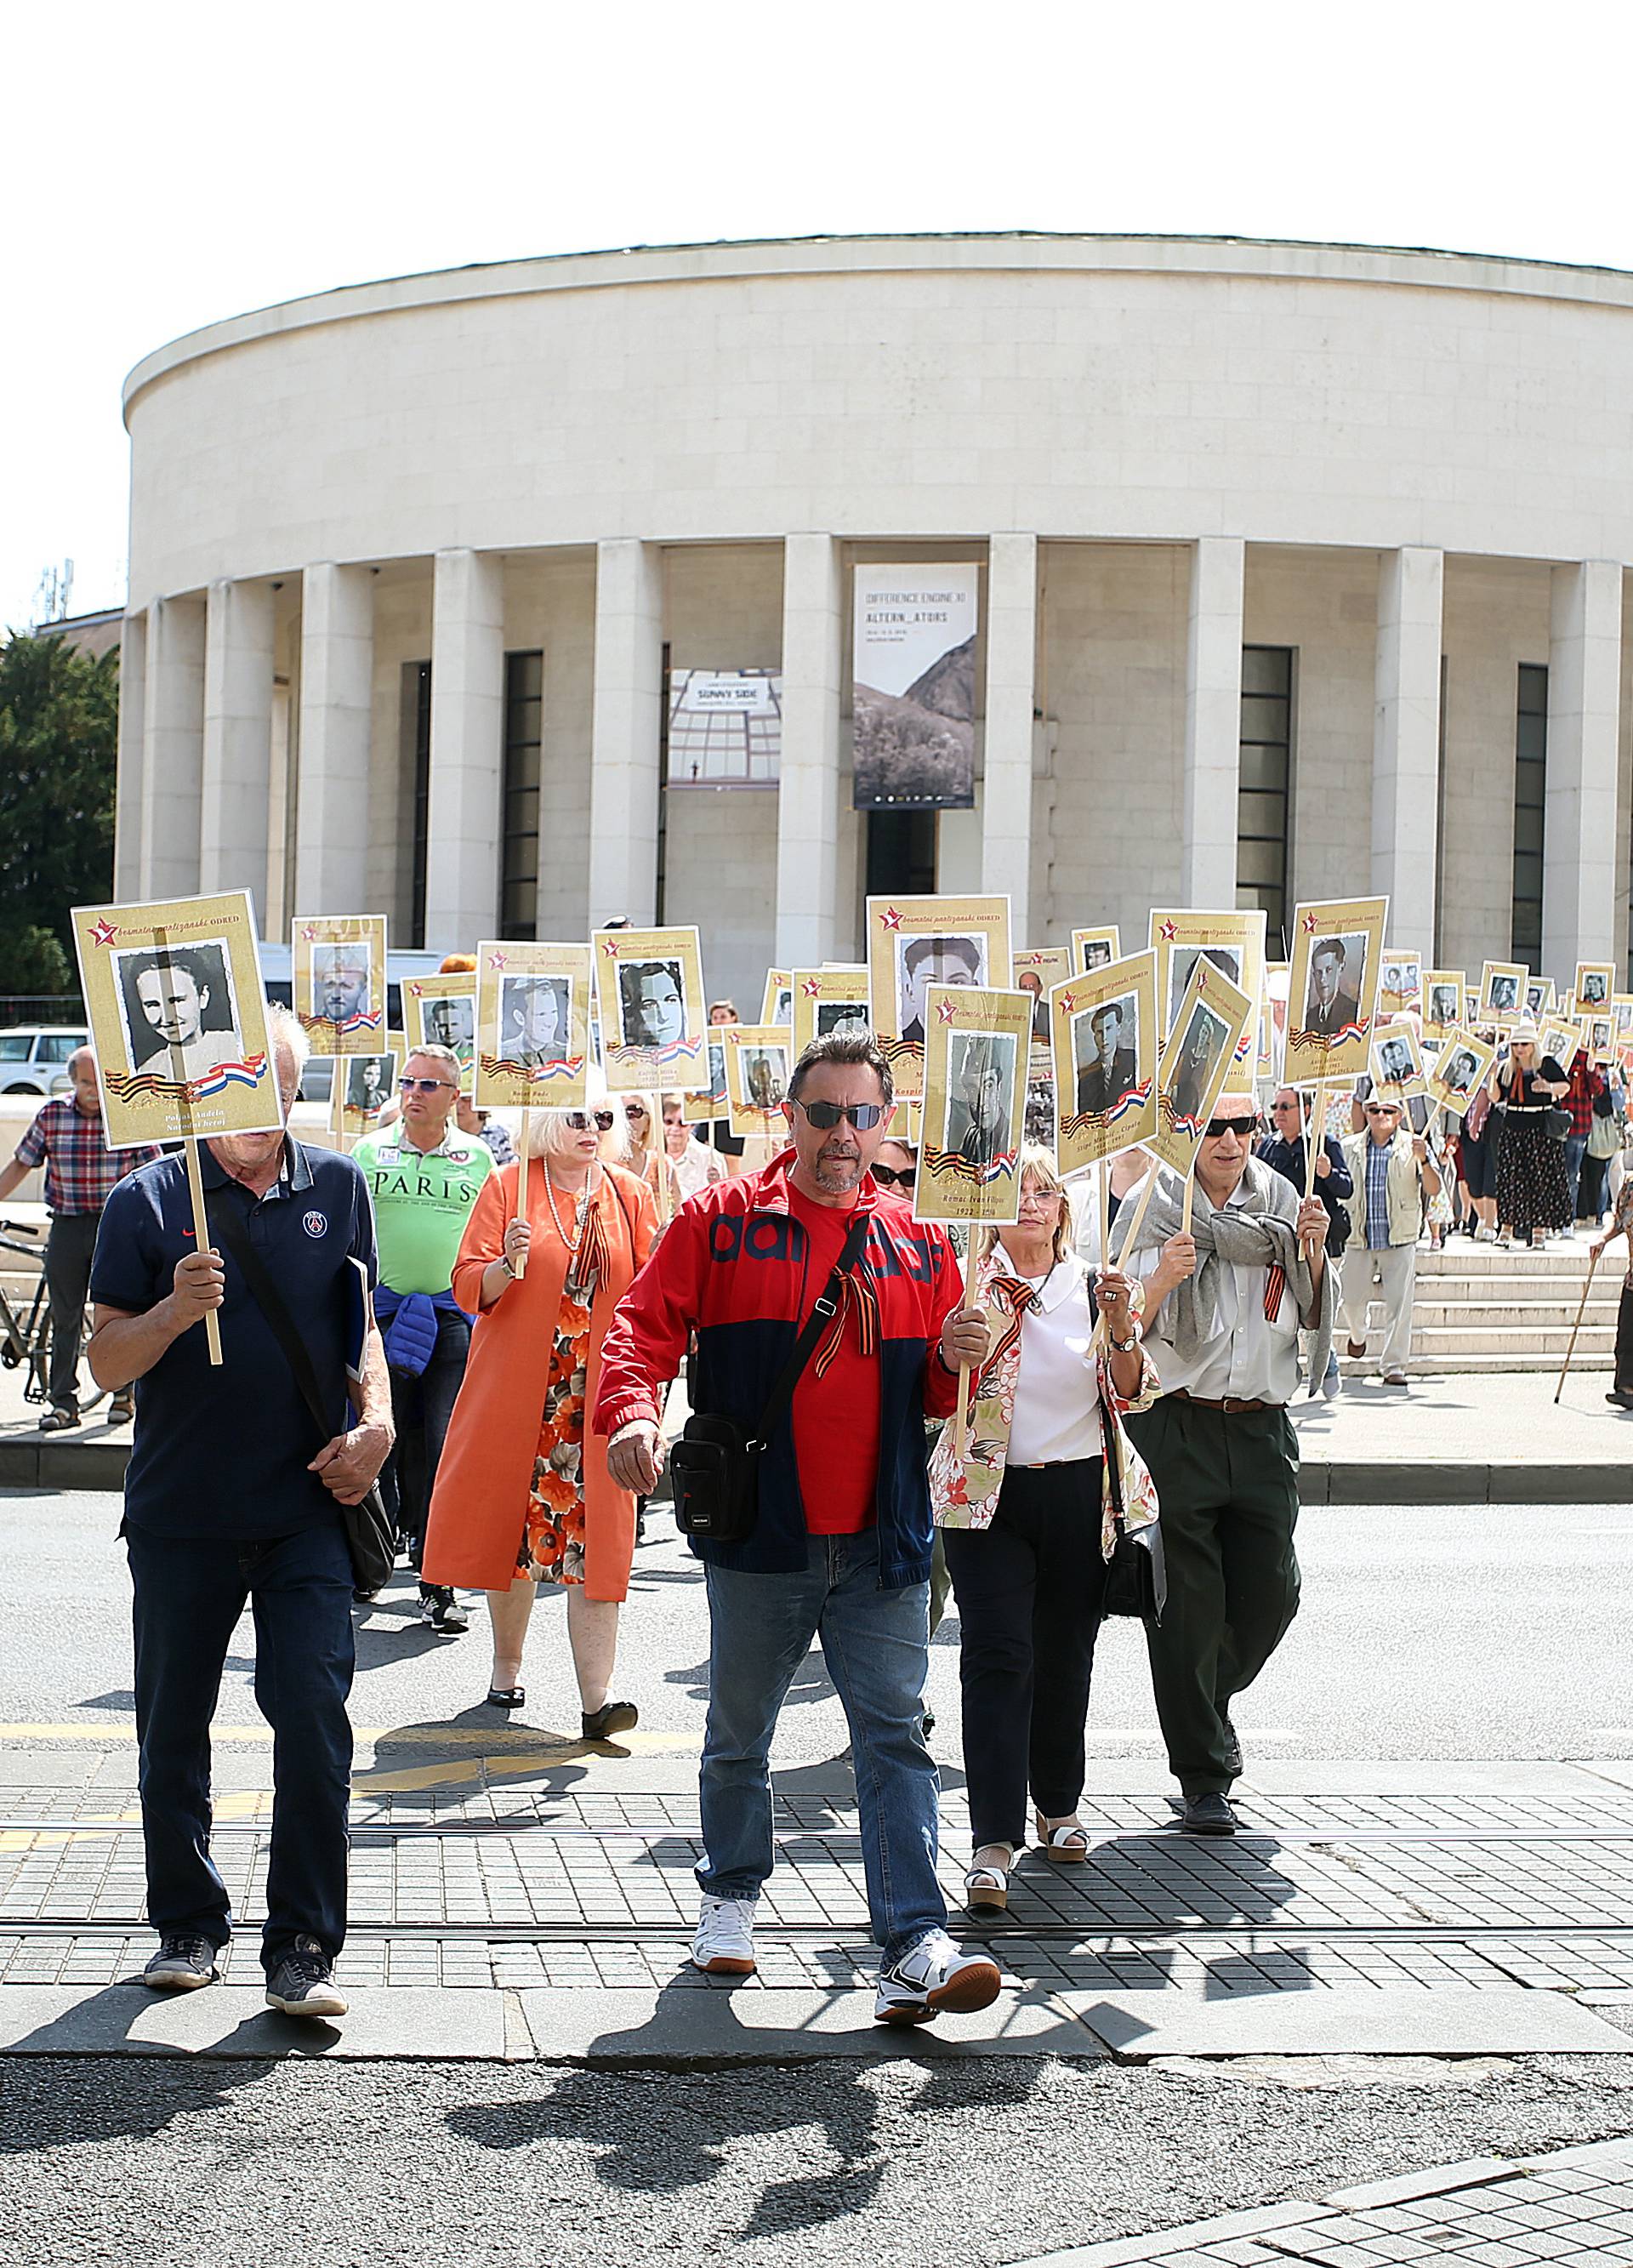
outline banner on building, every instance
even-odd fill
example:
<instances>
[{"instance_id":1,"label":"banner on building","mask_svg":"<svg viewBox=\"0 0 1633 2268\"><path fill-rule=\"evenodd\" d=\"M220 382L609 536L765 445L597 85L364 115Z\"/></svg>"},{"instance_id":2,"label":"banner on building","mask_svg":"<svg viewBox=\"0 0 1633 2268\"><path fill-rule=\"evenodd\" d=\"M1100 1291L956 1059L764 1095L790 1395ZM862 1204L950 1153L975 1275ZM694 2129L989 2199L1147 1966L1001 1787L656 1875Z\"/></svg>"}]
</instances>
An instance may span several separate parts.
<instances>
[{"instance_id":1,"label":"banner on building","mask_svg":"<svg viewBox=\"0 0 1633 2268\"><path fill-rule=\"evenodd\" d=\"M979 568L972 562L938 565L857 566L854 571L852 725L857 809L970 808L974 804L976 638L979 612Z\"/></svg>"},{"instance_id":2,"label":"banner on building","mask_svg":"<svg viewBox=\"0 0 1633 2268\"><path fill-rule=\"evenodd\" d=\"M776 788L779 784L782 711L782 674L766 669L732 670L674 669L670 672L666 784L673 789Z\"/></svg>"}]
</instances>

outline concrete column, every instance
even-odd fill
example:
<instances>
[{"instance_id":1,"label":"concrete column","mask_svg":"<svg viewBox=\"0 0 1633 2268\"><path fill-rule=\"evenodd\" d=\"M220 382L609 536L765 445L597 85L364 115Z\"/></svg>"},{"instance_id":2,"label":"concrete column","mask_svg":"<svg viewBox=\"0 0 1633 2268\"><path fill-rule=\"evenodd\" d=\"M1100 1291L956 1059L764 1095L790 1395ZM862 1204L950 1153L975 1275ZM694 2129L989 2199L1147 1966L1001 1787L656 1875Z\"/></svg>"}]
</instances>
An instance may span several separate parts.
<instances>
[{"instance_id":1,"label":"concrete column","mask_svg":"<svg viewBox=\"0 0 1633 2268\"><path fill-rule=\"evenodd\" d=\"M143 612L127 614L121 630L114 831L114 867L113 896L115 902L132 902L140 895L142 806L144 767L145 691L147 622Z\"/></svg>"},{"instance_id":2,"label":"concrete column","mask_svg":"<svg viewBox=\"0 0 1633 2268\"><path fill-rule=\"evenodd\" d=\"M304 571L296 824L295 905L300 915L366 911L373 655L373 574L367 568L316 562Z\"/></svg>"},{"instance_id":3,"label":"concrete column","mask_svg":"<svg viewBox=\"0 0 1633 2268\"><path fill-rule=\"evenodd\" d=\"M1195 909L1231 909L1236 905L1237 850L1245 546L1241 539L1204 536L1193 546L1188 645L1181 903Z\"/></svg>"},{"instance_id":4,"label":"concrete column","mask_svg":"<svg viewBox=\"0 0 1633 2268\"><path fill-rule=\"evenodd\" d=\"M260 925L267 924L272 691L275 615L273 593L264 583L223 580L210 585L207 608L201 801L199 887L202 892L249 888Z\"/></svg>"},{"instance_id":5,"label":"concrete column","mask_svg":"<svg viewBox=\"0 0 1633 2268\"><path fill-rule=\"evenodd\" d=\"M589 918L592 928L622 914L637 926L652 924L656 911L664 617L661 549L637 540L616 539L598 544L592 740L592 784L589 856Z\"/></svg>"},{"instance_id":6,"label":"concrete column","mask_svg":"<svg viewBox=\"0 0 1633 2268\"><path fill-rule=\"evenodd\" d=\"M1389 940L1420 947L1427 959L1436 954L1439 735L1443 554L1438 549L1410 547L1382 555L1379 566L1375 677L1371 888L1391 898Z\"/></svg>"},{"instance_id":7,"label":"concrete column","mask_svg":"<svg viewBox=\"0 0 1633 2268\"><path fill-rule=\"evenodd\" d=\"M1593 560L1553 570L1544 831L1542 971L1562 987L1571 983L1576 961L1615 959L1616 887L1622 857L1616 827L1622 569L1618 562Z\"/></svg>"},{"instance_id":8,"label":"concrete column","mask_svg":"<svg viewBox=\"0 0 1633 2268\"><path fill-rule=\"evenodd\" d=\"M785 540L782 649L783 712L778 820L776 947L777 966L810 967L836 958L837 873L842 744L841 707L844 644L844 579L840 543L826 534L797 533Z\"/></svg>"},{"instance_id":9,"label":"concrete column","mask_svg":"<svg viewBox=\"0 0 1633 2268\"><path fill-rule=\"evenodd\" d=\"M425 939L427 947L440 952L473 951L480 938L493 935L497 915L503 750L504 645L502 567L498 558L461 548L435 555Z\"/></svg>"},{"instance_id":10,"label":"concrete column","mask_svg":"<svg viewBox=\"0 0 1633 2268\"><path fill-rule=\"evenodd\" d=\"M1029 931L1038 563L1036 535L1007 532L990 536L989 552L982 872L983 892L1009 895L1012 947L1022 951L1035 942Z\"/></svg>"},{"instance_id":11,"label":"concrete column","mask_svg":"<svg viewBox=\"0 0 1633 2268\"><path fill-rule=\"evenodd\" d=\"M195 895L199 887L205 654L205 605L200 597L154 599L148 608L138 894L143 901Z\"/></svg>"}]
</instances>

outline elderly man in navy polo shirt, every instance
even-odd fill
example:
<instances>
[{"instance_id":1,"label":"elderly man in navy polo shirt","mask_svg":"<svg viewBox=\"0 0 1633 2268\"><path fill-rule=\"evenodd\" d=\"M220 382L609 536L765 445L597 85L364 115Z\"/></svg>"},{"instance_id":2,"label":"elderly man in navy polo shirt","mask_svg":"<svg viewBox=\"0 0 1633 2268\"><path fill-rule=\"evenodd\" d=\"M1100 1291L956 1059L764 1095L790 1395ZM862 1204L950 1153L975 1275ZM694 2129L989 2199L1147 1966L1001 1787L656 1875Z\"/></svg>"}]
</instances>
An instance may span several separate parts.
<instances>
[{"instance_id":1,"label":"elderly man in navy polo shirt","mask_svg":"<svg viewBox=\"0 0 1633 2268\"><path fill-rule=\"evenodd\" d=\"M353 1672L352 1572L340 1506L364 1496L392 1447L391 1399L384 1354L364 1291L374 1284L374 1231L366 1183L353 1160L274 1132L208 1142L201 1163L209 1210L232 1209L278 1289L333 1403L332 1434L323 1443L283 1351L230 1253L196 1249L184 1160L167 1155L116 1187L104 1211L90 1280L96 1316L88 1359L99 1385L116 1389L136 1381L136 1424L122 1525L134 1588L135 1683L149 1913L161 1942L143 1977L155 1989L189 1990L212 1982L232 1924L228 1893L210 1857L210 1727L227 1648L247 1600L255 1625L257 1703L274 1729L274 1806L262 1954L269 2004L292 2015L327 2017L346 2013L331 1973L344 1937L351 1734L346 1705ZM287 1010L268 1008L268 1028L285 1115L295 1098L305 1037ZM210 1366L202 1319L220 1310L223 1363ZM356 1423L348 1396L348 1366L359 1373Z\"/></svg>"}]
</instances>

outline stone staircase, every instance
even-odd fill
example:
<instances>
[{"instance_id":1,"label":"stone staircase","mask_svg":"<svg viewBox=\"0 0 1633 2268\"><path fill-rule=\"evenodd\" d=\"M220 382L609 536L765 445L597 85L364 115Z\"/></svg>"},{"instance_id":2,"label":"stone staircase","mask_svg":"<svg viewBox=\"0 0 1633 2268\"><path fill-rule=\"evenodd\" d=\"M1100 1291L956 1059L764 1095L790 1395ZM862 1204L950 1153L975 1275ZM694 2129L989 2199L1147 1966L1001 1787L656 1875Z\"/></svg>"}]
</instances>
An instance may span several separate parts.
<instances>
[{"instance_id":1,"label":"stone staircase","mask_svg":"<svg viewBox=\"0 0 1633 2268\"><path fill-rule=\"evenodd\" d=\"M1541 1250L1501 1249L1455 1235L1440 1254L1420 1248L1417 1264L1411 1371L1421 1375L1557 1369L1564 1358L1588 1269L1588 1239L1585 1232L1574 1241L1553 1240ZM1578 1331L1572 1369L1603 1372L1611 1366L1620 1293L1626 1263L1625 1247L1618 1242L1600 1263ZM1339 1350L1344 1369L1374 1369L1381 1341L1375 1321L1366 1363L1350 1365Z\"/></svg>"}]
</instances>

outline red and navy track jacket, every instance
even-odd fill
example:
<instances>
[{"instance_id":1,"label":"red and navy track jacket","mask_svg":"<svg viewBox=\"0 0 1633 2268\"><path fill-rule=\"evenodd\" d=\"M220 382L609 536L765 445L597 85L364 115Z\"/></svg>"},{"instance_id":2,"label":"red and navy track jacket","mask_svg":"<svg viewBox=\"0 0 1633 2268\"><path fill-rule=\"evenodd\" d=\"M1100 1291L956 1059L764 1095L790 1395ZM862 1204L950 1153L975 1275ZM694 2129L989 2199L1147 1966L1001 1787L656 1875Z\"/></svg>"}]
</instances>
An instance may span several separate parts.
<instances>
[{"instance_id":1,"label":"red and navy track jacket","mask_svg":"<svg viewBox=\"0 0 1633 2268\"><path fill-rule=\"evenodd\" d=\"M680 1372L690 1332L696 1330L695 1408L754 1427L794 1345L800 1312L823 1287L808 1282L808 1239L789 1204L790 1149L757 1173L710 1186L683 1204L647 1264L619 1304L603 1344L593 1431L607 1437L635 1418L658 1420L660 1388ZM859 1265L879 1300L881 1440L876 1499L881 1587L895 1588L929 1579L932 1543L923 1420L952 1413L958 1383L935 1352L943 1324L962 1300L960 1267L944 1229L916 1222L907 1201L884 1193L864 1176L858 1202L873 1218ZM785 1412L761 1461L758 1520L753 1535L739 1545L692 1540L697 1556L749 1572L796 1572L808 1564L803 1491L821 1489L822 1474L798 1471L791 1413Z\"/></svg>"}]
</instances>

